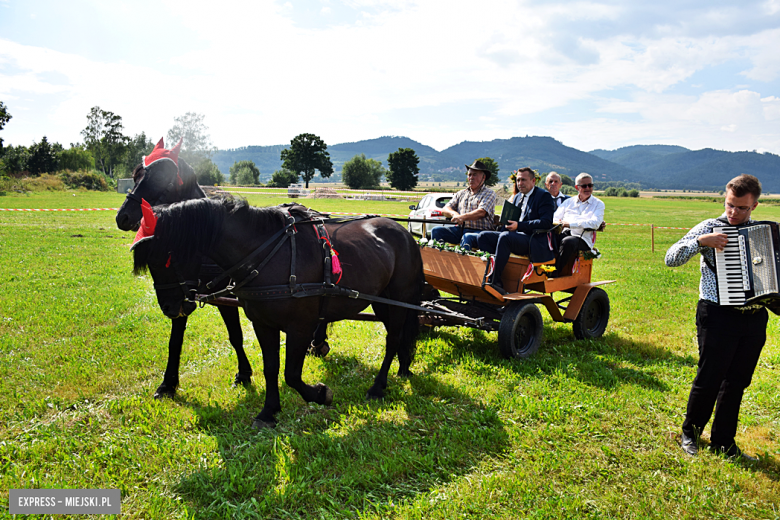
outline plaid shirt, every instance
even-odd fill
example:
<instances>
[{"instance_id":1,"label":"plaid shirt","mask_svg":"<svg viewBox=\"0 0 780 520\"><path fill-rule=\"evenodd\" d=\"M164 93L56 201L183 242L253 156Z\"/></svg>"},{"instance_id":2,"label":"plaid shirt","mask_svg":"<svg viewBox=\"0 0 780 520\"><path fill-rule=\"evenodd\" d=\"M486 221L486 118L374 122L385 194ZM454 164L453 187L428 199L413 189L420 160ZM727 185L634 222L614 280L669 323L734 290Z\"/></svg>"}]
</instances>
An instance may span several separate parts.
<instances>
[{"instance_id":1,"label":"plaid shirt","mask_svg":"<svg viewBox=\"0 0 780 520\"><path fill-rule=\"evenodd\" d=\"M497 197L496 193L485 185L481 189L473 195L471 189L467 188L456 193L446 206L462 214L467 213L480 208L487 212L486 216L477 220L471 220L463 222L466 229L483 230L494 230L494 214L497 201Z\"/></svg>"}]
</instances>

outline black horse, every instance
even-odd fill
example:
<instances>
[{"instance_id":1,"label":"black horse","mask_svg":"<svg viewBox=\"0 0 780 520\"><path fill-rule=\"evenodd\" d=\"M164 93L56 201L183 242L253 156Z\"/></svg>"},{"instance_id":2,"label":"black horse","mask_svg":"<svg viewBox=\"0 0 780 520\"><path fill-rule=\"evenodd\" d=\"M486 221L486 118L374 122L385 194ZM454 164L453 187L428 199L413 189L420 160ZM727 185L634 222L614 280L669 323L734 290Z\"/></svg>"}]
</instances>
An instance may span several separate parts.
<instances>
[{"instance_id":1,"label":"black horse","mask_svg":"<svg viewBox=\"0 0 780 520\"><path fill-rule=\"evenodd\" d=\"M415 241L403 227L389 219L376 218L324 224L330 243L337 252L343 272L336 289L342 288L345 295L324 296L314 291L322 286L326 273L321 233L310 223L290 224L294 211L280 207L254 208L242 200L228 198L194 200L154 209L158 215L153 238L135 248L135 268L166 269L179 272L168 275L171 280L191 278L194 268L191 259L206 255L232 274L238 286L250 279L237 293L247 316L252 322L263 353L266 388L265 406L253 421L256 428L276 425L275 415L280 409L278 378L280 363L280 331L286 332L286 354L285 383L298 391L305 401L328 405L332 400L332 391L321 383L311 387L301 380L304 359L312 334L320 321L337 321L355 316L370 303L356 295L372 295L419 306L424 282L421 255ZM399 376L410 376L418 325L417 310L373 301L373 309L387 330L385 355L380 370L368 392L368 398L382 398L387 384L387 375L394 356L399 358ZM160 305L186 312L184 290L157 290ZM307 291L315 296L299 297Z\"/></svg>"},{"instance_id":2,"label":"black horse","mask_svg":"<svg viewBox=\"0 0 780 520\"><path fill-rule=\"evenodd\" d=\"M182 159L178 158L178 145L172 150L165 150L162 138L151 154L143 159L133 172L134 186L117 213L116 222L119 229L126 231L138 229L142 216L141 201L145 200L152 205L171 203L185 200L206 198L205 193L198 184L194 170ZM187 316L170 315L164 308L163 313L172 318L171 327L168 349L168 359L163 381L154 394L155 398L173 397L179 384L179 373L180 359L187 322ZM217 306L227 329L230 342L237 355L238 368L233 385L251 383L252 369L243 347L243 333L238 309L234 307ZM196 272L194 280L202 280L203 285L217 276L222 271L207 262L203 266L200 273ZM152 276L156 285L170 283L164 279L158 280L153 271ZM197 290L197 287L190 285L188 289ZM225 280L223 287L228 284Z\"/></svg>"}]
</instances>

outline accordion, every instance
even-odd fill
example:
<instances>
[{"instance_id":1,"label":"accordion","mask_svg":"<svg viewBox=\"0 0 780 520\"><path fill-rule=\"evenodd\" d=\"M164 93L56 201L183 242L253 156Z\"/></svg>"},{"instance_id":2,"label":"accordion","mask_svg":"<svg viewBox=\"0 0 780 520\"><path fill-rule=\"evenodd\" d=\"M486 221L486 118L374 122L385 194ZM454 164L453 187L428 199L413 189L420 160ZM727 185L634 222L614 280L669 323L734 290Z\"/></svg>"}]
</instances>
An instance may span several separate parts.
<instances>
[{"instance_id":1,"label":"accordion","mask_svg":"<svg viewBox=\"0 0 780 520\"><path fill-rule=\"evenodd\" d=\"M742 227L725 226L712 228L714 233L722 233L728 235L728 243L723 251L715 250L715 263L720 306L741 306L764 303L775 298L780 298L780 288L778 284L778 272L780 272L780 233L776 222L760 222Z\"/></svg>"}]
</instances>

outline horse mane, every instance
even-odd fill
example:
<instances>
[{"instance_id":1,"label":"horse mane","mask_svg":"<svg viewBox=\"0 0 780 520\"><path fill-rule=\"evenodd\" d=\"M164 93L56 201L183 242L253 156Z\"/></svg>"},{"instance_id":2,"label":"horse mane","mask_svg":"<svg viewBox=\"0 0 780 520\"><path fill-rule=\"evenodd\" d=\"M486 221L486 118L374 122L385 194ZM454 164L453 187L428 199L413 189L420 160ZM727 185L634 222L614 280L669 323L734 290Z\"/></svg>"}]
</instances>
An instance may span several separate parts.
<instances>
[{"instance_id":1,"label":"horse mane","mask_svg":"<svg viewBox=\"0 0 780 520\"><path fill-rule=\"evenodd\" d=\"M158 218L152 242L155 244L153 254L156 260L166 261L168 254L176 258L190 258L196 254L207 255L221 238L226 219L234 216L242 220L242 224L249 228L258 230L260 235L263 231L276 231L285 225L285 216L282 210L276 207L259 208L250 206L246 199L230 195L222 195L215 198L194 199L154 208Z\"/></svg>"},{"instance_id":2,"label":"horse mane","mask_svg":"<svg viewBox=\"0 0 780 520\"><path fill-rule=\"evenodd\" d=\"M204 198L207 196L200 187L197 180L197 176L193 168L183 159L179 158L178 163L179 173L181 177L183 184L181 188L181 193L190 193L186 198L192 199L199 198Z\"/></svg>"}]
</instances>

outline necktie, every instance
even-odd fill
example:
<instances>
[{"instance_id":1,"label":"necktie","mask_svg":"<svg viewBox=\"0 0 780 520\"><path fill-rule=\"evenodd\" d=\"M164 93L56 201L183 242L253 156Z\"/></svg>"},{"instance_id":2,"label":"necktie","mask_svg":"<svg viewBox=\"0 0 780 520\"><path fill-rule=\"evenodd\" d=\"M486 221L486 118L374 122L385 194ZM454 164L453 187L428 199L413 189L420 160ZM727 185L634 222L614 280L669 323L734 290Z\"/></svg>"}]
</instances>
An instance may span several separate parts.
<instances>
[{"instance_id":1,"label":"necktie","mask_svg":"<svg viewBox=\"0 0 780 520\"><path fill-rule=\"evenodd\" d=\"M525 195L522 195L520 200L519 203L519 207L521 208L520 221L522 221L524 217L524 213L525 213L523 206L525 201Z\"/></svg>"}]
</instances>

